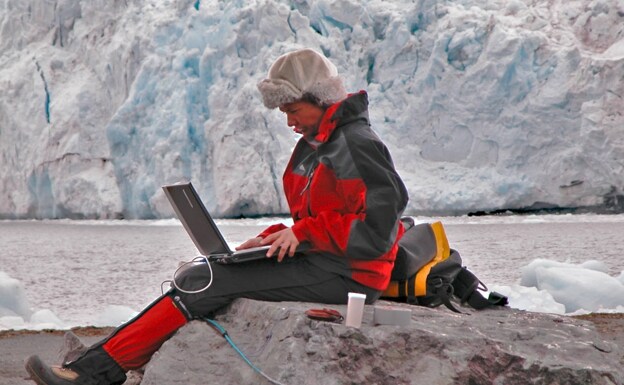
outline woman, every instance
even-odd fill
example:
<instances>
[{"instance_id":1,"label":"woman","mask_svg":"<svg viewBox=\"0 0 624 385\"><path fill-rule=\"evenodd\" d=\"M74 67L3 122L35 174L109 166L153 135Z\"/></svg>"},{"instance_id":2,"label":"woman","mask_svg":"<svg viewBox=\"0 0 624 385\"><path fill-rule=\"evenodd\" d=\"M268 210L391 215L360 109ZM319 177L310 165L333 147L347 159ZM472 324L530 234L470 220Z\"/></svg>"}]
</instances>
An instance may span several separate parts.
<instances>
[{"instance_id":1,"label":"woman","mask_svg":"<svg viewBox=\"0 0 624 385\"><path fill-rule=\"evenodd\" d=\"M368 303L374 302L388 285L399 240L404 230L399 220L408 200L406 189L394 167L388 150L369 126L367 96L365 92L347 95L335 66L323 56L310 49L302 49L280 56L271 67L267 78L258 84L265 106L271 109L278 107L286 116L287 124L302 136L295 148L283 177L284 189L294 224L290 227L280 224L270 226L258 236L247 241L236 249L241 249L270 244L266 260L233 265L212 265L212 271L203 263L185 270L176 281L180 289L172 289L132 320L120 327L108 337L88 349L78 358L59 367L48 366L36 356L29 357L26 367L33 380L41 385L123 384L127 370L137 369L146 364L154 352L179 328L192 319L211 315L238 297L269 301L297 301L336 304L346 304L348 292L365 293ZM303 253L294 252L303 241L310 247ZM212 283L207 290L193 293L211 279Z\"/></svg>"}]
</instances>

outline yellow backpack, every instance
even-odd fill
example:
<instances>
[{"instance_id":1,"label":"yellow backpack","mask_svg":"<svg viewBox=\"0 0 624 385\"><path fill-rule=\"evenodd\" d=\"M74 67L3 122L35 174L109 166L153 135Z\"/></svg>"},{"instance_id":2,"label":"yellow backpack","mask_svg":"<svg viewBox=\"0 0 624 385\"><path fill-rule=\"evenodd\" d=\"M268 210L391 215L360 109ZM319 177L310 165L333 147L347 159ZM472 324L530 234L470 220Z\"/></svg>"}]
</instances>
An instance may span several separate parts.
<instances>
[{"instance_id":1,"label":"yellow backpack","mask_svg":"<svg viewBox=\"0 0 624 385\"><path fill-rule=\"evenodd\" d=\"M399 242L399 248L392 273L390 284L380 297L384 299L431 307L435 307L443 304L455 312L460 312L452 303L452 299L458 299L461 304L466 303L476 309L481 309L495 305L502 306L507 305L507 298L499 293L492 292L487 300L478 291L486 291L487 287L472 273L462 266L462 260L458 252L450 247L444 228L441 222L415 224L413 218L406 217L401 219L407 230Z\"/></svg>"}]
</instances>

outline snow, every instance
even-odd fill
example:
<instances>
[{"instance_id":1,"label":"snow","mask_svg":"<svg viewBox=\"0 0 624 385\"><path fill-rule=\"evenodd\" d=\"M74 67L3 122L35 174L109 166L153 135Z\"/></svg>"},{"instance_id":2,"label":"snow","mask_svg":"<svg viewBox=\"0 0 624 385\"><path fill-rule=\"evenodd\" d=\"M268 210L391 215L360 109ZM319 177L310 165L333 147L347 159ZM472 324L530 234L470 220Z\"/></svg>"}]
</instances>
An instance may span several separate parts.
<instances>
[{"instance_id":1,"label":"snow","mask_svg":"<svg viewBox=\"0 0 624 385\"><path fill-rule=\"evenodd\" d=\"M30 307L26 299L23 286L21 282L9 276L4 272L0 270L0 316L7 317L11 317L16 316L30 318L31 314Z\"/></svg>"},{"instance_id":2,"label":"snow","mask_svg":"<svg viewBox=\"0 0 624 385\"><path fill-rule=\"evenodd\" d=\"M593 312L624 313L624 271L617 277L613 277L604 272L605 268L602 262L590 261L580 264L563 263L545 259L535 259L524 268L520 284L508 286L492 285L490 289L508 296L510 307L527 311L571 315L584 314ZM31 310L24 296L25 286L0 270L0 330L13 329L29 329L33 330L50 329L64 329L74 325L68 325L61 320L51 311L47 309ZM109 305L87 324L95 326L117 326L137 315L137 311L121 305Z\"/></svg>"},{"instance_id":3,"label":"snow","mask_svg":"<svg viewBox=\"0 0 624 385\"><path fill-rule=\"evenodd\" d=\"M0 270L0 330L14 329L15 330L27 329L32 330L55 329L66 329L76 325L69 325L60 319L50 309L39 309L35 310L31 309L25 295L27 288L23 283L9 276L4 272ZM125 306L117 305L109 305L87 325L81 326L116 326L134 317L138 312Z\"/></svg>"},{"instance_id":4,"label":"snow","mask_svg":"<svg viewBox=\"0 0 624 385\"><path fill-rule=\"evenodd\" d=\"M570 264L537 259L524 268L521 285L535 287L540 290L546 291L552 295L554 300L565 305L566 312L571 313L579 311L588 311L593 312L624 307L624 273L618 278L606 274L607 269L603 262L596 261L588 261L582 264Z\"/></svg>"},{"instance_id":5,"label":"snow","mask_svg":"<svg viewBox=\"0 0 624 385\"><path fill-rule=\"evenodd\" d=\"M535 259L522 269L522 277L519 285L505 286L492 286L492 290L496 291L508 296L510 307L530 311L575 315L595 312L604 313L624 313L624 271L617 277L610 276L606 271L606 267L603 262L592 260L577 264L559 262L546 259Z\"/></svg>"},{"instance_id":6,"label":"snow","mask_svg":"<svg viewBox=\"0 0 624 385\"><path fill-rule=\"evenodd\" d=\"M255 86L274 59L287 50L307 46L323 52L337 65L349 91L369 91L372 125L388 145L411 195L407 214L457 214L471 211L529 207L536 205L622 209L624 182L624 114L624 3L616 0L581 0L570 2L519 0L408 1L302 0L199 1L195 0L110 2L101 0L10 0L0 3L0 195L0 218L166 218L174 215L159 186L191 178L216 216L273 215L288 210L280 186L281 174L295 140L279 112L264 109Z\"/></svg>"}]
</instances>

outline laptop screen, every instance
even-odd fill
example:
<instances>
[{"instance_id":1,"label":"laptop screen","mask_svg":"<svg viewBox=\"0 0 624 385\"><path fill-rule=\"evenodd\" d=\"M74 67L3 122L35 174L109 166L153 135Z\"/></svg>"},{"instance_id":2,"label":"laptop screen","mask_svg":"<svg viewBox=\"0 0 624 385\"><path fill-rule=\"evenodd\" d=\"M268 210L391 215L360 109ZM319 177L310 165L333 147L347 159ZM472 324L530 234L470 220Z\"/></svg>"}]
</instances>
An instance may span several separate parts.
<instances>
[{"instance_id":1,"label":"laptop screen","mask_svg":"<svg viewBox=\"0 0 624 385\"><path fill-rule=\"evenodd\" d=\"M186 182L170 185L161 186L173 207L179 219L192 239L197 248L201 254L206 256L224 254L228 255L233 253L199 197L191 182Z\"/></svg>"}]
</instances>

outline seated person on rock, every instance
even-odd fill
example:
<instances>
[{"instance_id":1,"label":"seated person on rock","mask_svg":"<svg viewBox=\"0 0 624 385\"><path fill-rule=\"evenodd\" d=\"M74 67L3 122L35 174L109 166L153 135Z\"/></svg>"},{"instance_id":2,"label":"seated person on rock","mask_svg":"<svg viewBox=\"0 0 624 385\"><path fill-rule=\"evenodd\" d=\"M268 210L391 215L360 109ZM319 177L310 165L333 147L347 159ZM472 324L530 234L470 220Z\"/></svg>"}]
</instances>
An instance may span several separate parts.
<instances>
[{"instance_id":1,"label":"seated person on rock","mask_svg":"<svg viewBox=\"0 0 624 385\"><path fill-rule=\"evenodd\" d=\"M101 384L123 384L127 371L141 368L168 338L179 328L195 318L208 317L239 297L265 301L297 301L331 304L346 304L349 292L365 293L368 303L375 302L388 284L397 250L397 243L404 231L400 218L408 200L406 189L394 166L388 150L369 126L367 94L363 91L348 95L334 65L325 57L310 49L301 49L282 55L271 65L267 78L257 84L265 106L271 109L278 107L286 116L287 124L302 136L296 145L283 176L284 189L294 224L290 227L280 224L270 226L257 237L244 242L238 249L270 244L266 259L239 264L223 265L211 263L213 282L207 290L191 294L172 288L133 319L119 327L108 337L92 346L77 358L58 366L48 366L36 355L27 360L26 367L33 380L40 385ZM176 281L179 287L192 292L210 280L210 271L206 264L197 264L181 272ZM312 247L303 254L294 252L301 242L307 242Z\"/></svg>"}]
</instances>

